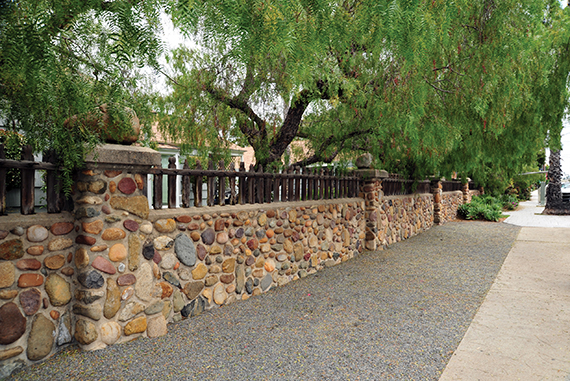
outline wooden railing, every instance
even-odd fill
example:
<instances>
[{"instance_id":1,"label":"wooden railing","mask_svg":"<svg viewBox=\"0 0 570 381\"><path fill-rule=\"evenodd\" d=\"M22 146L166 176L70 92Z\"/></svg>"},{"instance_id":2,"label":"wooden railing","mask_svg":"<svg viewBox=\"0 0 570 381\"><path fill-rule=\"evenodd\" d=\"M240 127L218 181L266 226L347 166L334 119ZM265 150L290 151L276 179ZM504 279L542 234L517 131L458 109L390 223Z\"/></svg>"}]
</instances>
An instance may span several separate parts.
<instances>
[{"instance_id":1,"label":"wooden railing","mask_svg":"<svg viewBox=\"0 0 570 381\"><path fill-rule=\"evenodd\" d=\"M382 180L382 184L383 192L385 196L396 195L406 195L416 193L430 193L430 182L426 180L425 181L409 180L404 179L391 176Z\"/></svg>"},{"instance_id":2,"label":"wooden railing","mask_svg":"<svg viewBox=\"0 0 570 381\"><path fill-rule=\"evenodd\" d=\"M360 184L360 178L353 175L345 175L332 171L327 168L297 168L279 172L264 172L261 165L255 170L252 165L247 172L242 162L239 171L225 169L223 161L219 162L216 170L213 162L209 162L205 170L199 161L192 170L185 161L183 169L176 169L175 160L173 156L169 160L169 168L156 168L149 170L148 174L154 175L152 190L152 205L154 209L163 209L163 192L167 191L167 208L177 208L176 202L177 198L176 185L180 176L182 181L181 207L189 208L193 198L193 206L198 207L203 206L203 185L206 184L206 205L248 204L344 198L349 197L357 197ZM167 176L167 190L163 189L163 176Z\"/></svg>"},{"instance_id":3,"label":"wooden railing","mask_svg":"<svg viewBox=\"0 0 570 381\"><path fill-rule=\"evenodd\" d=\"M443 181L441 182L442 186L442 190L443 192L460 191L462 190L462 184L460 180L456 180L452 181Z\"/></svg>"}]
</instances>

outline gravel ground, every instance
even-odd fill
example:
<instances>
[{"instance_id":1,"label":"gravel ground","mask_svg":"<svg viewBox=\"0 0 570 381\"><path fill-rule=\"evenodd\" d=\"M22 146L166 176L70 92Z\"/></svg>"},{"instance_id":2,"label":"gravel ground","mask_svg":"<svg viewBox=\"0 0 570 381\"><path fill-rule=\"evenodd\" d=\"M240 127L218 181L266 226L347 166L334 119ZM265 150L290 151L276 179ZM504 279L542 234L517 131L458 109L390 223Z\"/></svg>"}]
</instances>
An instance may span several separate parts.
<instances>
[{"instance_id":1,"label":"gravel ground","mask_svg":"<svg viewBox=\"0 0 570 381\"><path fill-rule=\"evenodd\" d=\"M156 339L141 339L93 352L83 352L74 347L69 347L44 363L27 368L14 375L10 380L391 380L437 380L462 338L497 274L520 229L512 225L482 222L451 222L394 245L383 251L365 253L352 260L243 302L210 311L192 319L169 325L169 335Z\"/></svg>"}]
</instances>

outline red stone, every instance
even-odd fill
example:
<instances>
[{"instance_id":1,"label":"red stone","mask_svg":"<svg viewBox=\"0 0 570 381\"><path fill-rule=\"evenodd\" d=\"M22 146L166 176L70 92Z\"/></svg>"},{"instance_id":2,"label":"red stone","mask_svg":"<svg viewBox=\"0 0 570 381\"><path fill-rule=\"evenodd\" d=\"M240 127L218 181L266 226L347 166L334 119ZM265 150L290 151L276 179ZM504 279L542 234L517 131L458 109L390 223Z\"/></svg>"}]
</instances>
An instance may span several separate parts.
<instances>
[{"instance_id":1,"label":"red stone","mask_svg":"<svg viewBox=\"0 0 570 381\"><path fill-rule=\"evenodd\" d=\"M69 233L73 230L74 226L72 223L68 222L58 222L60 223L55 223L51 226L50 230L53 235L64 235Z\"/></svg>"},{"instance_id":2,"label":"red stone","mask_svg":"<svg viewBox=\"0 0 570 381\"><path fill-rule=\"evenodd\" d=\"M24 291L19 294L20 304L25 314L29 316L34 315L38 311L40 307L42 302L41 293L38 289L34 288Z\"/></svg>"},{"instance_id":3,"label":"red stone","mask_svg":"<svg viewBox=\"0 0 570 381\"><path fill-rule=\"evenodd\" d=\"M126 274L119 276L117 279L117 285L120 286L128 286L132 285L136 282L136 278L134 274Z\"/></svg>"},{"instance_id":4,"label":"red stone","mask_svg":"<svg viewBox=\"0 0 570 381\"><path fill-rule=\"evenodd\" d=\"M116 270L114 266L106 259L100 256L97 256L93 262L92 267L103 272L107 273L112 275L116 273Z\"/></svg>"},{"instance_id":5,"label":"red stone","mask_svg":"<svg viewBox=\"0 0 570 381\"><path fill-rule=\"evenodd\" d=\"M304 256L304 260L307 261L310 259L311 255L310 253L306 253Z\"/></svg>"},{"instance_id":6,"label":"red stone","mask_svg":"<svg viewBox=\"0 0 570 381\"><path fill-rule=\"evenodd\" d=\"M20 288L35 287L42 285L44 281L44 277L42 275L38 274L31 273L21 274L18 280L18 285Z\"/></svg>"},{"instance_id":7,"label":"red stone","mask_svg":"<svg viewBox=\"0 0 570 381\"><path fill-rule=\"evenodd\" d=\"M180 216L176 217L176 220L181 223L189 223L192 219L193 218L187 215L182 215L184 216Z\"/></svg>"},{"instance_id":8,"label":"red stone","mask_svg":"<svg viewBox=\"0 0 570 381\"><path fill-rule=\"evenodd\" d=\"M90 246L96 243L96 239L95 238L83 235L78 235L76 238L75 242L79 244L90 245Z\"/></svg>"},{"instance_id":9,"label":"red stone","mask_svg":"<svg viewBox=\"0 0 570 381\"><path fill-rule=\"evenodd\" d=\"M105 214L110 214L111 212L111 210L109 206L105 205L103 205L101 209Z\"/></svg>"},{"instance_id":10,"label":"red stone","mask_svg":"<svg viewBox=\"0 0 570 381\"><path fill-rule=\"evenodd\" d=\"M134 193L137 188L137 186L135 182L132 178L128 177L124 177L126 178L121 179L118 184L118 188L123 194L127 194L128 195Z\"/></svg>"},{"instance_id":11,"label":"red stone","mask_svg":"<svg viewBox=\"0 0 570 381\"><path fill-rule=\"evenodd\" d=\"M35 259L22 259L16 262L16 267L20 270L24 271L29 270L37 270L41 268L41 262Z\"/></svg>"},{"instance_id":12,"label":"red stone","mask_svg":"<svg viewBox=\"0 0 570 381\"><path fill-rule=\"evenodd\" d=\"M215 231L222 231L224 229L225 225L225 220L223 219L219 219L215 221Z\"/></svg>"},{"instance_id":13,"label":"red stone","mask_svg":"<svg viewBox=\"0 0 570 381\"><path fill-rule=\"evenodd\" d=\"M24 333L26 329L26 318L21 313L19 309L15 303L11 302L0 307L0 344L3 345L11 344L20 338Z\"/></svg>"},{"instance_id":14,"label":"red stone","mask_svg":"<svg viewBox=\"0 0 570 381\"><path fill-rule=\"evenodd\" d=\"M123 172L119 170L105 170L104 173L108 178L113 178L121 174Z\"/></svg>"},{"instance_id":15,"label":"red stone","mask_svg":"<svg viewBox=\"0 0 570 381\"><path fill-rule=\"evenodd\" d=\"M196 223L191 223L187 225L187 229L191 231L197 230L199 229L199 225Z\"/></svg>"},{"instance_id":16,"label":"red stone","mask_svg":"<svg viewBox=\"0 0 570 381\"><path fill-rule=\"evenodd\" d=\"M138 230L139 229L139 225L136 221L128 219L123 222L123 226L128 230L132 232L134 232Z\"/></svg>"},{"instance_id":17,"label":"red stone","mask_svg":"<svg viewBox=\"0 0 570 381\"><path fill-rule=\"evenodd\" d=\"M247 245L250 250L254 250L258 248L259 244L258 240L254 238L247 241Z\"/></svg>"},{"instance_id":18,"label":"red stone","mask_svg":"<svg viewBox=\"0 0 570 381\"><path fill-rule=\"evenodd\" d=\"M233 282L235 277L234 276L233 274L224 274L220 276L220 281L225 284L229 284Z\"/></svg>"},{"instance_id":19,"label":"red stone","mask_svg":"<svg viewBox=\"0 0 570 381\"><path fill-rule=\"evenodd\" d=\"M206 248L202 244L198 244L196 247L197 257L202 261L204 260L207 254Z\"/></svg>"},{"instance_id":20,"label":"red stone","mask_svg":"<svg viewBox=\"0 0 570 381\"><path fill-rule=\"evenodd\" d=\"M266 216L269 218L271 218L275 217L276 213L275 210L269 210L266 212Z\"/></svg>"},{"instance_id":21,"label":"red stone","mask_svg":"<svg viewBox=\"0 0 570 381\"><path fill-rule=\"evenodd\" d=\"M160 254L155 249L154 255L152 259L154 263L159 264L161 262L162 258Z\"/></svg>"},{"instance_id":22,"label":"red stone","mask_svg":"<svg viewBox=\"0 0 570 381\"><path fill-rule=\"evenodd\" d=\"M12 260L21 258L24 254L22 241L18 239L14 239L5 242L0 245L0 259L8 260Z\"/></svg>"}]
</instances>

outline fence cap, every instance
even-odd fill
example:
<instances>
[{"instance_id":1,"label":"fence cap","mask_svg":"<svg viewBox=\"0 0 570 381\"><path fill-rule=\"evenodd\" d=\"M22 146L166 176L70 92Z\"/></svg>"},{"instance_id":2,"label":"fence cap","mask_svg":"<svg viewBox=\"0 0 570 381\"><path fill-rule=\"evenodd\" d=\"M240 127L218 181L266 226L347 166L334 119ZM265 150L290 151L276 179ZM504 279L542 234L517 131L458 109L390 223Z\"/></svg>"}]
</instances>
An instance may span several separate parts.
<instances>
[{"instance_id":1,"label":"fence cap","mask_svg":"<svg viewBox=\"0 0 570 381\"><path fill-rule=\"evenodd\" d=\"M355 174L365 180L372 180L377 179L386 178L389 176L387 171L383 170L373 169L359 169L355 171Z\"/></svg>"},{"instance_id":2,"label":"fence cap","mask_svg":"<svg viewBox=\"0 0 570 381\"><path fill-rule=\"evenodd\" d=\"M139 169L148 168L152 166L157 166L161 167L161 154L153 149L147 147L133 146L129 146L114 144L105 144L95 148L95 150L87 155L85 161L88 168L94 167L98 168L115 169Z\"/></svg>"}]
</instances>

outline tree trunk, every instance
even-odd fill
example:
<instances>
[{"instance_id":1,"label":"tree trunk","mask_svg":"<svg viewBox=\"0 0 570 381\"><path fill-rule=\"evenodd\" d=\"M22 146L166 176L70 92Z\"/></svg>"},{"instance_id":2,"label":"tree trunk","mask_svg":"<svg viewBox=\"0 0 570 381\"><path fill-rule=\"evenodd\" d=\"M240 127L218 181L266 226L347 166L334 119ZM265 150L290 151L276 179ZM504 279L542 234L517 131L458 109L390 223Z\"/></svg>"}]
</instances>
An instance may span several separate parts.
<instances>
[{"instance_id":1,"label":"tree trunk","mask_svg":"<svg viewBox=\"0 0 570 381\"><path fill-rule=\"evenodd\" d=\"M561 190L561 181L562 175L560 157L560 150L555 151L551 151L549 161L549 167L548 176L549 182L546 191L546 205L543 214L570 214L570 205L563 202Z\"/></svg>"}]
</instances>

